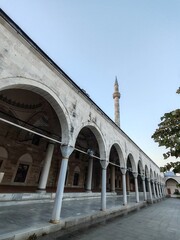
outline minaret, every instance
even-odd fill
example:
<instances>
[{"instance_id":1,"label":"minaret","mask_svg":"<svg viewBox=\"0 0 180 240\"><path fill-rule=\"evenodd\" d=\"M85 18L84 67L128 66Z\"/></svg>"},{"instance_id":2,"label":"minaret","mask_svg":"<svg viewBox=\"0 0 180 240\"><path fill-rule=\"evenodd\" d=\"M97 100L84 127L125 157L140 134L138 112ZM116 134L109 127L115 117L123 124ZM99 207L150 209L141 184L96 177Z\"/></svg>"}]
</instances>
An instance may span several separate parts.
<instances>
[{"instance_id":1,"label":"minaret","mask_svg":"<svg viewBox=\"0 0 180 240\"><path fill-rule=\"evenodd\" d=\"M121 96L119 91L119 87L117 79L117 76L115 79L114 90L113 96L114 102L115 120L116 126L117 124L120 128L120 117L119 102L120 96Z\"/></svg>"}]
</instances>

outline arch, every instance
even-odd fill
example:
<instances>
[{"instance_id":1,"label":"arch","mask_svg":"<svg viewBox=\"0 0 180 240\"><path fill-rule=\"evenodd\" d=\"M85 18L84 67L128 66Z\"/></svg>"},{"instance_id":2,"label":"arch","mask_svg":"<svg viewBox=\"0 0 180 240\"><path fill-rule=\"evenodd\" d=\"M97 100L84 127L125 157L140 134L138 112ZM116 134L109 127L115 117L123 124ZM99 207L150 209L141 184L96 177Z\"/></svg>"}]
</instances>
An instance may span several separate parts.
<instances>
[{"instance_id":1,"label":"arch","mask_svg":"<svg viewBox=\"0 0 180 240\"><path fill-rule=\"evenodd\" d=\"M153 180L154 178L152 169L150 167L150 179Z\"/></svg>"},{"instance_id":2,"label":"arch","mask_svg":"<svg viewBox=\"0 0 180 240\"><path fill-rule=\"evenodd\" d=\"M27 154L23 154L19 159L18 162L22 162L31 163L33 162L32 156L28 153L25 153Z\"/></svg>"},{"instance_id":3,"label":"arch","mask_svg":"<svg viewBox=\"0 0 180 240\"><path fill-rule=\"evenodd\" d=\"M140 158L137 164L137 169L140 171L138 171L142 176L144 173L144 171L142 161Z\"/></svg>"},{"instance_id":4,"label":"arch","mask_svg":"<svg viewBox=\"0 0 180 240\"><path fill-rule=\"evenodd\" d=\"M7 78L1 79L1 87L0 91L6 90L9 89L22 89L31 91L36 93L40 95L49 102L49 103L52 107L56 113L60 123L62 131L62 142L65 144L71 144L70 141L71 140L70 135L70 119L67 111L66 108L57 95L57 94L46 85L36 81L35 79L25 78L21 78L19 77L11 78Z\"/></svg>"},{"instance_id":5,"label":"arch","mask_svg":"<svg viewBox=\"0 0 180 240\"><path fill-rule=\"evenodd\" d=\"M17 166L13 180L15 182L20 183L24 183L26 182L29 171L30 168L33 161L32 156L28 153L23 154L18 160L17 165Z\"/></svg>"},{"instance_id":6,"label":"arch","mask_svg":"<svg viewBox=\"0 0 180 240\"><path fill-rule=\"evenodd\" d=\"M137 170L134 158L132 154L130 152L129 154L126 161L126 166L128 169L128 159L130 161L132 169L132 172L137 172Z\"/></svg>"},{"instance_id":7,"label":"arch","mask_svg":"<svg viewBox=\"0 0 180 240\"><path fill-rule=\"evenodd\" d=\"M154 180L156 180L156 172L154 170Z\"/></svg>"},{"instance_id":8,"label":"arch","mask_svg":"<svg viewBox=\"0 0 180 240\"><path fill-rule=\"evenodd\" d=\"M168 180L172 180L176 181L177 184L180 184L180 177L176 178L177 177L167 177L169 178L165 179L165 183L167 183Z\"/></svg>"},{"instance_id":9,"label":"arch","mask_svg":"<svg viewBox=\"0 0 180 240\"><path fill-rule=\"evenodd\" d=\"M80 173L80 169L79 166L76 166L74 170L74 172L76 172Z\"/></svg>"},{"instance_id":10,"label":"arch","mask_svg":"<svg viewBox=\"0 0 180 240\"><path fill-rule=\"evenodd\" d=\"M142 178L144 175L144 171L142 162L142 158L139 158L139 160L137 164L137 170L138 174L137 178L138 184L138 188L139 192L143 192L143 183Z\"/></svg>"},{"instance_id":11,"label":"arch","mask_svg":"<svg viewBox=\"0 0 180 240\"><path fill-rule=\"evenodd\" d=\"M83 128L87 128L91 130L95 137L97 141L99 149L100 157L100 159L105 160L106 160L106 150L105 143L103 135L98 127L98 126L93 123L88 123L87 125L85 124L81 124L84 126L82 126L77 130L75 135L74 136L74 141L73 146L74 146L79 134L82 129L83 131Z\"/></svg>"},{"instance_id":12,"label":"arch","mask_svg":"<svg viewBox=\"0 0 180 240\"><path fill-rule=\"evenodd\" d=\"M146 164L145 166L145 175L148 179L150 177L149 172L149 170Z\"/></svg>"},{"instance_id":13,"label":"arch","mask_svg":"<svg viewBox=\"0 0 180 240\"><path fill-rule=\"evenodd\" d=\"M173 194L179 194L179 189L177 187L177 183L178 185L180 181L178 182L175 178L169 177L171 178L166 179L165 184L167 189L167 193L170 195Z\"/></svg>"},{"instance_id":14,"label":"arch","mask_svg":"<svg viewBox=\"0 0 180 240\"><path fill-rule=\"evenodd\" d=\"M113 146L114 146L116 150L118 155L118 159L119 161L120 167L125 168L125 161L122 150L119 144L118 143L114 143L110 148L108 153L107 156L109 161L110 153L111 151Z\"/></svg>"},{"instance_id":15,"label":"arch","mask_svg":"<svg viewBox=\"0 0 180 240\"><path fill-rule=\"evenodd\" d=\"M159 183L159 180L160 182L159 176L157 172L156 179L158 183Z\"/></svg>"}]
</instances>

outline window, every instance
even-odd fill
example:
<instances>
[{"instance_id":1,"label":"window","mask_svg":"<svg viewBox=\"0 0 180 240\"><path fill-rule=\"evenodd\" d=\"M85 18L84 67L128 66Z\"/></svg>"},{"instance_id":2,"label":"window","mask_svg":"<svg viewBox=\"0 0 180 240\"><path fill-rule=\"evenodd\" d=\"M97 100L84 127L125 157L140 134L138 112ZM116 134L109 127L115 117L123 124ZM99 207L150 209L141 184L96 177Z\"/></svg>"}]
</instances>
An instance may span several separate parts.
<instances>
[{"instance_id":1,"label":"window","mask_svg":"<svg viewBox=\"0 0 180 240\"><path fill-rule=\"evenodd\" d=\"M79 184L79 182L80 170L78 166L76 166L74 172L73 185L74 186L78 186Z\"/></svg>"},{"instance_id":2,"label":"window","mask_svg":"<svg viewBox=\"0 0 180 240\"><path fill-rule=\"evenodd\" d=\"M27 164L20 163L18 167L17 172L15 177L14 182L21 182L21 183L25 182L27 174L29 167L29 165Z\"/></svg>"},{"instance_id":3,"label":"window","mask_svg":"<svg viewBox=\"0 0 180 240\"><path fill-rule=\"evenodd\" d=\"M23 155L19 158L17 165L17 168L15 177L14 178L14 182L24 183L26 180L27 174L33 161L31 155L28 153L27 153Z\"/></svg>"},{"instance_id":4,"label":"window","mask_svg":"<svg viewBox=\"0 0 180 240\"><path fill-rule=\"evenodd\" d=\"M74 175L73 185L76 186L78 186L79 178L79 173L75 172Z\"/></svg>"}]
</instances>

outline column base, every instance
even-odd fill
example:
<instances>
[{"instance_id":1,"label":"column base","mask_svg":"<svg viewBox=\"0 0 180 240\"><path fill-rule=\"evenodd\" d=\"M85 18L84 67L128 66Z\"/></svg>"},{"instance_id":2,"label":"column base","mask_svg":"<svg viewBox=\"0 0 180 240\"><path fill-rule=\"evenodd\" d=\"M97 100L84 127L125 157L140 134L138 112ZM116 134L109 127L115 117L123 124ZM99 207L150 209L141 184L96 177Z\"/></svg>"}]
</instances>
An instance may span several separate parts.
<instances>
[{"instance_id":1,"label":"column base","mask_svg":"<svg viewBox=\"0 0 180 240\"><path fill-rule=\"evenodd\" d=\"M50 220L49 222L53 224L57 224L60 223L60 220Z\"/></svg>"},{"instance_id":2,"label":"column base","mask_svg":"<svg viewBox=\"0 0 180 240\"><path fill-rule=\"evenodd\" d=\"M92 193L92 190L90 190L86 189L86 193Z\"/></svg>"},{"instance_id":3,"label":"column base","mask_svg":"<svg viewBox=\"0 0 180 240\"><path fill-rule=\"evenodd\" d=\"M101 209L99 210L105 212L107 210L105 209Z\"/></svg>"},{"instance_id":4,"label":"column base","mask_svg":"<svg viewBox=\"0 0 180 240\"><path fill-rule=\"evenodd\" d=\"M37 189L36 192L39 193L46 193L46 189Z\"/></svg>"}]
</instances>

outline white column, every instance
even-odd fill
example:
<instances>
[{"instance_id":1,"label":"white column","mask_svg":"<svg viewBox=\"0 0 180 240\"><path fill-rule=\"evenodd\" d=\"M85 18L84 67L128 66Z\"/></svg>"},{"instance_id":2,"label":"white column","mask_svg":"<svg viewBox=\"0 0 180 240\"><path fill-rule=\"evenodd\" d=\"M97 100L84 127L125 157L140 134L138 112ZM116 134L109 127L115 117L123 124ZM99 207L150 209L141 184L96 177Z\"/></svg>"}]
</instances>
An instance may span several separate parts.
<instances>
[{"instance_id":1,"label":"white column","mask_svg":"<svg viewBox=\"0 0 180 240\"><path fill-rule=\"evenodd\" d=\"M127 197L126 182L126 168L121 168L122 176L123 190L123 205L127 205Z\"/></svg>"},{"instance_id":2,"label":"white column","mask_svg":"<svg viewBox=\"0 0 180 240\"><path fill-rule=\"evenodd\" d=\"M156 193L154 180L152 180L153 188L154 196L155 200L157 198Z\"/></svg>"},{"instance_id":3,"label":"white column","mask_svg":"<svg viewBox=\"0 0 180 240\"><path fill-rule=\"evenodd\" d=\"M157 181L155 181L155 184L157 192L157 197L160 198L159 192L158 185Z\"/></svg>"},{"instance_id":4,"label":"white column","mask_svg":"<svg viewBox=\"0 0 180 240\"><path fill-rule=\"evenodd\" d=\"M130 192L130 184L129 175L129 171L127 171L126 174L126 181L127 191Z\"/></svg>"},{"instance_id":5,"label":"white column","mask_svg":"<svg viewBox=\"0 0 180 240\"><path fill-rule=\"evenodd\" d=\"M88 167L87 182L86 186L86 190L87 192L91 192L92 188L92 180L93 166L93 158L91 155L89 158Z\"/></svg>"},{"instance_id":6,"label":"white column","mask_svg":"<svg viewBox=\"0 0 180 240\"><path fill-rule=\"evenodd\" d=\"M46 155L44 161L44 163L40 179L38 187L38 190L43 191L45 191L47 183L50 167L54 149L54 145L53 143L49 143L47 148Z\"/></svg>"},{"instance_id":7,"label":"white column","mask_svg":"<svg viewBox=\"0 0 180 240\"><path fill-rule=\"evenodd\" d=\"M159 183L159 189L160 197L162 198L161 185L161 183Z\"/></svg>"},{"instance_id":8,"label":"white column","mask_svg":"<svg viewBox=\"0 0 180 240\"><path fill-rule=\"evenodd\" d=\"M143 186L144 200L145 201L147 201L147 196L145 182L145 176L143 175L141 175Z\"/></svg>"},{"instance_id":9,"label":"white column","mask_svg":"<svg viewBox=\"0 0 180 240\"><path fill-rule=\"evenodd\" d=\"M111 165L111 192L115 192L115 166Z\"/></svg>"},{"instance_id":10,"label":"white column","mask_svg":"<svg viewBox=\"0 0 180 240\"><path fill-rule=\"evenodd\" d=\"M138 184L137 179L138 173L137 172L133 172L134 179L135 183L135 192L136 198L136 202L139 203L139 195Z\"/></svg>"},{"instance_id":11,"label":"white column","mask_svg":"<svg viewBox=\"0 0 180 240\"><path fill-rule=\"evenodd\" d=\"M164 183L162 187L163 197L165 197L165 187Z\"/></svg>"},{"instance_id":12,"label":"white column","mask_svg":"<svg viewBox=\"0 0 180 240\"><path fill-rule=\"evenodd\" d=\"M73 147L65 145L63 145L62 147L61 145L62 158L61 167L58 182L56 194L53 210L52 215L52 219L49 221L52 223L58 223L60 220L60 215L61 211L62 203L63 194L65 181L67 169L68 161L69 157L71 154L73 150Z\"/></svg>"},{"instance_id":13,"label":"white column","mask_svg":"<svg viewBox=\"0 0 180 240\"><path fill-rule=\"evenodd\" d=\"M102 211L106 211L106 180L107 170L106 172L107 166L107 161L105 160L101 160L100 163L101 163L102 171L102 182L101 197L101 209Z\"/></svg>"},{"instance_id":14,"label":"white column","mask_svg":"<svg viewBox=\"0 0 180 240\"><path fill-rule=\"evenodd\" d=\"M149 201L152 203L153 202L152 195L151 185L150 178L147 178L148 183L149 195Z\"/></svg>"}]
</instances>

